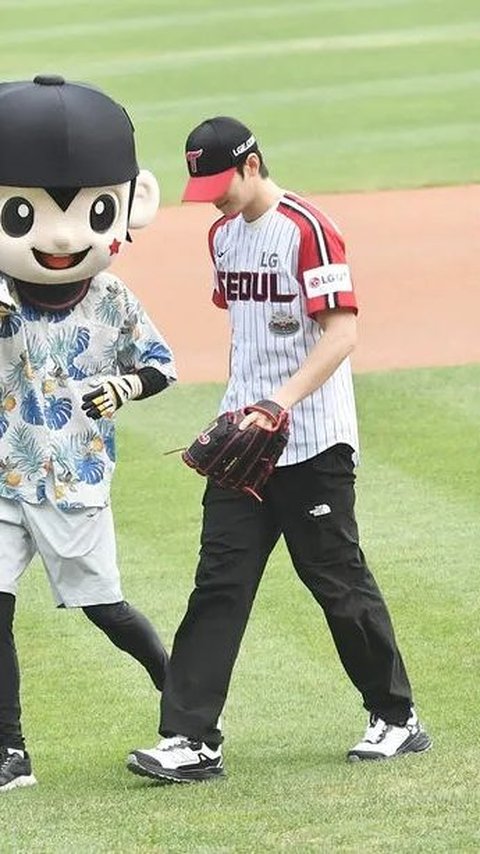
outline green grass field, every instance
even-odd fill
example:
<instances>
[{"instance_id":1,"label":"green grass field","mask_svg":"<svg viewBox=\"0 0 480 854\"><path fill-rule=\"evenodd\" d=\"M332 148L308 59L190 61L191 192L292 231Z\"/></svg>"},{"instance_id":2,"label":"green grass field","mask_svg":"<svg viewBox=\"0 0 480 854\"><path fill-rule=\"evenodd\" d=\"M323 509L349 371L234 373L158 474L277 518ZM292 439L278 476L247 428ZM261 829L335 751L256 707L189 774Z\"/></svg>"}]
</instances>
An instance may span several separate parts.
<instances>
[{"instance_id":1,"label":"green grass field","mask_svg":"<svg viewBox=\"0 0 480 854\"><path fill-rule=\"evenodd\" d=\"M282 545L276 549L259 594L237 666L225 715L227 780L185 788L157 787L124 771L124 758L131 747L152 745L156 737L157 698L141 668L111 646L80 614L54 611L40 564L33 566L19 595L18 636L24 675L24 721L40 783L38 788L8 793L0 800L0 852L9 852L209 852L458 852L479 850L478 647L480 639L478 593L479 489L476 435L480 413L478 366L363 375L356 379L363 444L363 465L359 467L358 512L366 554L388 601L414 686L418 707L436 743L431 753L384 765L348 766L343 754L364 730L365 716L357 696L340 667L322 615L291 569ZM184 609L196 560L202 480L166 451L188 440L207 419L219 400L220 386L179 386L162 397L126 408L120 415L120 461L113 491L125 593L153 619L169 643Z\"/></svg>"},{"instance_id":2,"label":"green grass field","mask_svg":"<svg viewBox=\"0 0 480 854\"><path fill-rule=\"evenodd\" d=\"M178 202L184 182L183 146L186 135L198 121L215 114L235 115L254 127L267 153L269 166L281 184L309 192L474 182L479 179L478 137L480 118L480 103L476 93L480 79L480 10L477 0L244 0L241 4L213 0L111 0L78 0L74 3L55 0L1 0L0 11L1 32L0 79L25 79L37 73L53 72L99 85L127 106L135 122L142 165L154 170L162 185L164 202Z\"/></svg>"},{"instance_id":3,"label":"green grass field","mask_svg":"<svg viewBox=\"0 0 480 854\"><path fill-rule=\"evenodd\" d=\"M225 713L227 781L185 788L161 788L126 773L123 762L130 748L154 744L157 724L158 698L140 667L115 649L78 613L56 612L39 562L32 566L19 595L17 634L23 674L24 725L40 786L6 794L0 800L0 854L151 854L237 854L275 852L459 852L480 851L478 709L480 483L478 478L479 366L364 375L356 378L363 448L358 487L358 515L368 560L385 593L414 686L419 710L434 739L433 752L386 765L348 766L343 755L364 730L365 714L335 655L322 615L294 576L282 545L273 554L242 648ZM253 126L263 142L273 175L280 183L306 193L478 182L480 8L475 0L246 0L241 4L211 0L103 0L0 0L0 79L22 79L48 72L99 85L127 106L136 125L141 164L154 170L162 185L164 203L177 203L184 183L183 143L191 126L211 114L234 114ZM114 484L114 505L126 597L152 617L169 645L184 610L196 562L202 480L164 451L188 442L214 411L222 390L217 385L181 386L156 399L127 407L119 416L120 462Z\"/></svg>"}]
</instances>

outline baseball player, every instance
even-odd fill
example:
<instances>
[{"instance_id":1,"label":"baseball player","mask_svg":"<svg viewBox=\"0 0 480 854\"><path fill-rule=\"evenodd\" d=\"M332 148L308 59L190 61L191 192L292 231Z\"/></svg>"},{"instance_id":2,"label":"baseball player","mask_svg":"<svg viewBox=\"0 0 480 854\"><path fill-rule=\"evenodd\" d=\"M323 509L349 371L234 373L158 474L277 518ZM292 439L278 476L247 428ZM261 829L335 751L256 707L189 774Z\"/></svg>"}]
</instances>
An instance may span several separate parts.
<instances>
[{"instance_id":1,"label":"baseball player","mask_svg":"<svg viewBox=\"0 0 480 854\"><path fill-rule=\"evenodd\" d=\"M161 707L160 742L156 748L133 751L128 760L129 770L158 780L194 781L223 775L222 736L219 720L236 657L265 564L278 538L283 534L295 571L322 608L344 669L361 695L370 719L363 738L347 752L350 760L386 759L430 748L430 741L413 708L411 689L384 600L361 552L354 510L354 469L358 453L357 425L349 355L355 346L357 303L343 241L338 229L323 213L298 196L279 187L270 178L254 133L234 118L218 117L204 121L190 133L186 145L186 158L190 177L183 197L185 201L212 202L222 215L209 231L209 249L215 269L213 303L229 312L231 327L230 379L219 410L237 410L264 398L275 402L290 413L291 430L289 442L265 487L262 503L244 493L206 483L200 559L186 613L176 634ZM256 410L244 417L243 429L266 418Z\"/></svg>"},{"instance_id":2,"label":"baseball player","mask_svg":"<svg viewBox=\"0 0 480 854\"><path fill-rule=\"evenodd\" d=\"M19 579L36 552L42 557L57 607L78 608L119 647L144 665L156 687L162 690L168 658L163 644L147 619L123 599L116 556L113 520L110 505L110 485L115 463L114 414L122 404L160 392L176 378L171 351L125 283L105 271L128 237L126 227L139 228L154 220L160 195L155 177L136 165L133 127L124 109L99 90L54 76L37 76L33 82L0 83L0 413L0 792L36 783L20 723L19 668L12 631Z\"/></svg>"}]
</instances>

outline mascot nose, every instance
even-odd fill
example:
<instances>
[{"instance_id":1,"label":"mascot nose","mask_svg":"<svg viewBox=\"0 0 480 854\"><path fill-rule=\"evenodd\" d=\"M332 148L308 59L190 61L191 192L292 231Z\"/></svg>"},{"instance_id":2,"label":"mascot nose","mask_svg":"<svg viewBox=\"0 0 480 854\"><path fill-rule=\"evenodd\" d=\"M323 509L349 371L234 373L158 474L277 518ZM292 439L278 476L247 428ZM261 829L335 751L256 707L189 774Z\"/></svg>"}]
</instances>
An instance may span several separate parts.
<instances>
[{"instance_id":1,"label":"mascot nose","mask_svg":"<svg viewBox=\"0 0 480 854\"><path fill-rule=\"evenodd\" d=\"M61 252L69 252L72 248L72 236L68 233L60 233L53 236L53 241L52 241L54 248Z\"/></svg>"}]
</instances>

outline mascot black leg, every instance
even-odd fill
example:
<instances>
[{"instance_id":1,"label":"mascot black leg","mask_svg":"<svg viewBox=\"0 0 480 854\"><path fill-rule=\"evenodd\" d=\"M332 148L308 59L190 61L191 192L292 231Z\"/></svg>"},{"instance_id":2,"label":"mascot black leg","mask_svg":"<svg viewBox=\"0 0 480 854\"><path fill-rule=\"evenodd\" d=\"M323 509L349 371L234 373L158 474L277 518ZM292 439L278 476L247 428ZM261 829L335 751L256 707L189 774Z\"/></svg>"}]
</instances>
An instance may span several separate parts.
<instances>
[{"instance_id":1,"label":"mascot black leg","mask_svg":"<svg viewBox=\"0 0 480 854\"><path fill-rule=\"evenodd\" d=\"M15 598L12 594L0 592L0 747L6 747L24 749L24 740L22 736L20 720L21 716L20 697L20 674L13 632L13 624L15 608Z\"/></svg>"},{"instance_id":2,"label":"mascot black leg","mask_svg":"<svg viewBox=\"0 0 480 854\"><path fill-rule=\"evenodd\" d=\"M115 646L128 653L143 665L149 674L156 688L161 691L164 685L166 669L168 662L168 654L157 633L147 618L125 601L115 603L86 606L82 609L88 619L92 622L106 634Z\"/></svg>"}]
</instances>

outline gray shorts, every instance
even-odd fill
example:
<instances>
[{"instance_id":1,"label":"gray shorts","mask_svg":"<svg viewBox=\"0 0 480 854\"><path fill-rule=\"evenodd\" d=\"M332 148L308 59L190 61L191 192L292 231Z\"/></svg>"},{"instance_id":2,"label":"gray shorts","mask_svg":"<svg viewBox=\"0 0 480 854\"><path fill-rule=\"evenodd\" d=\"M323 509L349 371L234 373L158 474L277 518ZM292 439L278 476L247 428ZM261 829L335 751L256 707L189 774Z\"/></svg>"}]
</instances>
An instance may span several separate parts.
<instances>
[{"instance_id":1,"label":"gray shorts","mask_svg":"<svg viewBox=\"0 0 480 854\"><path fill-rule=\"evenodd\" d=\"M0 498L0 591L16 595L20 578L37 551L44 564L55 601L58 606L73 607L112 603L123 600L117 563L113 519L110 507L100 508L88 508L66 512L60 510L48 497L43 503L35 505Z\"/></svg>"}]
</instances>

